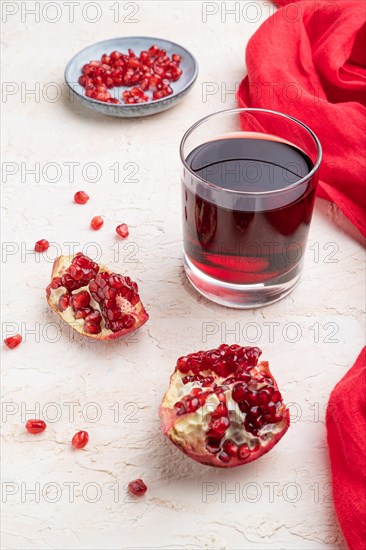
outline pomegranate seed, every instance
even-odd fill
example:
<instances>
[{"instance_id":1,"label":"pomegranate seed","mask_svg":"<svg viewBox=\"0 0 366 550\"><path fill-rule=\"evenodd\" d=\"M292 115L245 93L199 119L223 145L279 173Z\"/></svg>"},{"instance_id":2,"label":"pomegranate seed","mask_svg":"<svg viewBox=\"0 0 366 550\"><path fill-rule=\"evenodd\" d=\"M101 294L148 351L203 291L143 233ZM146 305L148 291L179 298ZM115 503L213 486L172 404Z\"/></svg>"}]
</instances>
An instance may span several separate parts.
<instances>
[{"instance_id":1,"label":"pomegranate seed","mask_svg":"<svg viewBox=\"0 0 366 550\"><path fill-rule=\"evenodd\" d=\"M58 307L61 312L62 312L67 309L68 306L69 308L70 303L70 299L71 295L69 294L64 294L60 296L58 303Z\"/></svg>"},{"instance_id":2,"label":"pomegranate seed","mask_svg":"<svg viewBox=\"0 0 366 550\"><path fill-rule=\"evenodd\" d=\"M157 45L152 45L148 50L148 55L151 56L156 56L159 51L159 49Z\"/></svg>"},{"instance_id":3,"label":"pomegranate seed","mask_svg":"<svg viewBox=\"0 0 366 550\"><path fill-rule=\"evenodd\" d=\"M85 290L84 290L72 296L72 304L75 309L77 309L88 306L90 302L90 294Z\"/></svg>"},{"instance_id":4,"label":"pomegranate seed","mask_svg":"<svg viewBox=\"0 0 366 550\"><path fill-rule=\"evenodd\" d=\"M173 72L172 79L173 81L177 81L181 77L182 73L183 72L181 68L176 68Z\"/></svg>"},{"instance_id":5,"label":"pomegranate seed","mask_svg":"<svg viewBox=\"0 0 366 550\"><path fill-rule=\"evenodd\" d=\"M161 90L157 90L159 91L154 91L152 96L153 100L157 100L163 98L164 96L163 91Z\"/></svg>"},{"instance_id":6,"label":"pomegranate seed","mask_svg":"<svg viewBox=\"0 0 366 550\"><path fill-rule=\"evenodd\" d=\"M46 239L42 239L38 241L35 244L34 250L37 252L41 252L39 253L46 251L49 247L49 243Z\"/></svg>"},{"instance_id":7,"label":"pomegranate seed","mask_svg":"<svg viewBox=\"0 0 366 550\"><path fill-rule=\"evenodd\" d=\"M87 432L85 431L79 431L73 436L72 441L72 446L76 449L80 449L84 448L87 444L89 440L89 436Z\"/></svg>"},{"instance_id":8,"label":"pomegranate seed","mask_svg":"<svg viewBox=\"0 0 366 550\"><path fill-rule=\"evenodd\" d=\"M209 438L207 441L206 449L211 453L214 454L218 453L220 450L220 440L212 439L214 438Z\"/></svg>"},{"instance_id":9,"label":"pomegranate seed","mask_svg":"<svg viewBox=\"0 0 366 550\"><path fill-rule=\"evenodd\" d=\"M157 88L158 86L162 81L162 80L159 76L155 75L153 75L150 79L150 87L153 88Z\"/></svg>"},{"instance_id":10,"label":"pomegranate seed","mask_svg":"<svg viewBox=\"0 0 366 550\"><path fill-rule=\"evenodd\" d=\"M99 311L94 310L90 314L86 315L88 316L84 319L88 322L99 324L101 323L102 319L102 317Z\"/></svg>"},{"instance_id":11,"label":"pomegranate seed","mask_svg":"<svg viewBox=\"0 0 366 550\"><path fill-rule=\"evenodd\" d=\"M181 56L177 54L172 54L172 61L179 63L180 63L181 59Z\"/></svg>"},{"instance_id":12,"label":"pomegranate seed","mask_svg":"<svg viewBox=\"0 0 366 550\"><path fill-rule=\"evenodd\" d=\"M238 447L234 441L230 439L227 439L223 444L223 449L230 457L234 457L237 456Z\"/></svg>"},{"instance_id":13,"label":"pomegranate seed","mask_svg":"<svg viewBox=\"0 0 366 550\"><path fill-rule=\"evenodd\" d=\"M121 224L116 227L116 231L119 236L124 239L125 238L127 238L129 234L129 230L127 224L123 223L124 224Z\"/></svg>"},{"instance_id":14,"label":"pomegranate seed","mask_svg":"<svg viewBox=\"0 0 366 550\"><path fill-rule=\"evenodd\" d=\"M124 315L121 319L122 324L123 322L123 326L125 329L133 327L136 323L136 320L133 315L129 314L126 315Z\"/></svg>"},{"instance_id":15,"label":"pomegranate seed","mask_svg":"<svg viewBox=\"0 0 366 550\"><path fill-rule=\"evenodd\" d=\"M101 331L102 330L100 324L99 324L95 322L85 322L84 325L84 330L86 333L93 334L99 334Z\"/></svg>"},{"instance_id":16,"label":"pomegranate seed","mask_svg":"<svg viewBox=\"0 0 366 550\"><path fill-rule=\"evenodd\" d=\"M238 403L244 400L245 396L246 385L245 385L241 383L238 383L233 386L232 393L233 400Z\"/></svg>"},{"instance_id":17,"label":"pomegranate seed","mask_svg":"<svg viewBox=\"0 0 366 550\"><path fill-rule=\"evenodd\" d=\"M81 307L83 308L76 309L75 312L75 318L78 319L84 319L90 315L94 312L93 308L89 307Z\"/></svg>"},{"instance_id":18,"label":"pomegranate seed","mask_svg":"<svg viewBox=\"0 0 366 550\"><path fill-rule=\"evenodd\" d=\"M93 96L94 98L95 99L102 102L107 102L111 97L110 93L108 92L101 92L97 93Z\"/></svg>"},{"instance_id":19,"label":"pomegranate seed","mask_svg":"<svg viewBox=\"0 0 366 550\"><path fill-rule=\"evenodd\" d=\"M183 357L180 357L177 362L177 367L180 372L184 373L188 373L189 371L188 357Z\"/></svg>"},{"instance_id":20,"label":"pomegranate seed","mask_svg":"<svg viewBox=\"0 0 366 550\"><path fill-rule=\"evenodd\" d=\"M238 449L238 456L240 459L244 459L248 457L250 455L250 451L248 447L248 445L244 444L242 445L240 445Z\"/></svg>"},{"instance_id":21,"label":"pomegranate seed","mask_svg":"<svg viewBox=\"0 0 366 550\"><path fill-rule=\"evenodd\" d=\"M102 63L109 65L110 65L111 61L112 61L110 56L106 55L108 54L103 54L101 58Z\"/></svg>"},{"instance_id":22,"label":"pomegranate seed","mask_svg":"<svg viewBox=\"0 0 366 550\"><path fill-rule=\"evenodd\" d=\"M113 62L118 60L123 54L117 51L113 51L110 55L110 60L113 61Z\"/></svg>"},{"instance_id":23,"label":"pomegranate seed","mask_svg":"<svg viewBox=\"0 0 366 550\"><path fill-rule=\"evenodd\" d=\"M274 403L280 402L282 399L280 392L277 390L272 394L271 399L271 401Z\"/></svg>"},{"instance_id":24,"label":"pomegranate seed","mask_svg":"<svg viewBox=\"0 0 366 550\"><path fill-rule=\"evenodd\" d=\"M210 424L210 430L216 434L222 436L226 431L230 425L230 421L228 417L219 417L221 418L214 419Z\"/></svg>"},{"instance_id":25,"label":"pomegranate seed","mask_svg":"<svg viewBox=\"0 0 366 550\"><path fill-rule=\"evenodd\" d=\"M129 63L130 67L134 68L138 68L140 67L140 63L139 59L132 57L131 58L129 61Z\"/></svg>"},{"instance_id":26,"label":"pomegranate seed","mask_svg":"<svg viewBox=\"0 0 366 550\"><path fill-rule=\"evenodd\" d=\"M13 349L19 345L22 341L22 336L19 334L15 334L17 335L11 336L9 337L4 340L4 344L10 349Z\"/></svg>"},{"instance_id":27,"label":"pomegranate seed","mask_svg":"<svg viewBox=\"0 0 366 550\"><path fill-rule=\"evenodd\" d=\"M138 479L131 481L128 485L128 490L131 495L137 496L141 496L145 494L147 490L147 486L146 485L142 479Z\"/></svg>"},{"instance_id":28,"label":"pomegranate seed","mask_svg":"<svg viewBox=\"0 0 366 550\"><path fill-rule=\"evenodd\" d=\"M91 228L94 230L98 230L103 226L104 222L103 218L100 216L95 216L91 221Z\"/></svg>"},{"instance_id":29,"label":"pomegranate seed","mask_svg":"<svg viewBox=\"0 0 366 550\"><path fill-rule=\"evenodd\" d=\"M88 194L84 191L79 191L75 193L74 198L75 203L80 204L85 204L88 202L89 198Z\"/></svg>"},{"instance_id":30,"label":"pomegranate seed","mask_svg":"<svg viewBox=\"0 0 366 550\"><path fill-rule=\"evenodd\" d=\"M27 421L25 426L27 431L32 434L37 434L43 432L46 428L46 424L43 420L35 419L31 419Z\"/></svg>"},{"instance_id":31,"label":"pomegranate seed","mask_svg":"<svg viewBox=\"0 0 366 550\"><path fill-rule=\"evenodd\" d=\"M194 412L199 408L200 408L200 400L195 397L190 397L192 398L188 398L185 404L186 413L187 412L191 413Z\"/></svg>"},{"instance_id":32,"label":"pomegranate seed","mask_svg":"<svg viewBox=\"0 0 366 550\"><path fill-rule=\"evenodd\" d=\"M259 391L258 398L259 404L264 406L268 404L271 400L271 394L269 390L267 389L262 389Z\"/></svg>"},{"instance_id":33,"label":"pomegranate seed","mask_svg":"<svg viewBox=\"0 0 366 550\"><path fill-rule=\"evenodd\" d=\"M219 454L218 458L223 462L226 463L230 461L230 456L226 453L223 451Z\"/></svg>"},{"instance_id":34,"label":"pomegranate seed","mask_svg":"<svg viewBox=\"0 0 366 550\"><path fill-rule=\"evenodd\" d=\"M80 266L76 264L72 264L69 269L69 273L74 280L79 281L83 280L85 275L85 270Z\"/></svg>"},{"instance_id":35,"label":"pomegranate seed","mask_svg":"<svg viewBox=\"0 0 366 550\"><path fill-rule=\"evenodd\" d=\"M54 277L52 280L50 285L52 289L56 289L62 286L62 279L59 277Z\"/></svg>"}]
</instances>

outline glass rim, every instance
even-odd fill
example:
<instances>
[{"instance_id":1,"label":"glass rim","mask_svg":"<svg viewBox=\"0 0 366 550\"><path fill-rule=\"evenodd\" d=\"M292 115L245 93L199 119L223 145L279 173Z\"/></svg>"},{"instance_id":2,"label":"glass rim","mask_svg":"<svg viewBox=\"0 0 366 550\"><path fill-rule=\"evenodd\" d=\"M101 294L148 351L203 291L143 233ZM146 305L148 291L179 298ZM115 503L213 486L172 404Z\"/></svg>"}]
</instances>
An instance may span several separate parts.
<instances>
[{"instance_id":1,"label":"glass rim","mask_svg":"<svg viewBox=\"0 0 366 550\"><path fill-rule=\"evenodd\" d=\"M322 146L316 134L305 124L296 118L281 112L267 109L257 108L233 108L219 111L210 114L200 119L188 128L181 139L179 151L182 164L197 180L214 189L226 193L233 193L239 195L249 195L253 196L262 195L270 195L278 193L283 193L300 185L312 178L319 169L322 158ZM210 182L197 175L190 167L186 161L184 153L184 147L188 138L193 132L197 128L209 119L218 115L240 113L246 112L251 112L266 113L272 115L276 115L289 120L300 126L308 132L314 140L317 150L317 159L311 171L305 176L284 189L278 189L267 191L245 191L226 189Z\"/></svg>"}]
</instances>

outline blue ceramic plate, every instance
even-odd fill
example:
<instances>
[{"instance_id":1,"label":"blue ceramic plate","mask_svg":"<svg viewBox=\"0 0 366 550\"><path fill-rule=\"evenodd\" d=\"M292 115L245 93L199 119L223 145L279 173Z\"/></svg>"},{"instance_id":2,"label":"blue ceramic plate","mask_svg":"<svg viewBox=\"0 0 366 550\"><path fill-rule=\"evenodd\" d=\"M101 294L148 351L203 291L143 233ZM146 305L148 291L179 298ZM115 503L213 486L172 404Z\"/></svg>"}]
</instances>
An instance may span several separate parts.
<instances>
[{"instance_id":1,"label":"blue ceramic plate","mask_svg":"<svg viewBox=\"0 0 366 550\"><path fill-rule=\"evenodd\" d=\"M122 117L140 117L155 114L170 108L176 104L186 95L193 85L197 77L198 71L198 63L191 53L181 46L171 41L152 37L124 37L105 40L89 46L78 53L68 62L65 71L65 80L71 91L80 102L91 109L106 115ZM115 50L127 53L128 48L132 48L138 56L142 50L146 50L153 44L166 51L169 56L174 53L179 54L182 58L180 66L183 72L179 80L171 83L173 94L161 99L138 104L127 105L123 104L110 104L101 102L85 96L85 90L78 82L83 65L93 60L99 60L104 53L109 54ZM123 92L128 87L115 87L108 90L112 96L120 100ZM150 98L152 92L147 92Z\"/></svg>"}]
</instances>

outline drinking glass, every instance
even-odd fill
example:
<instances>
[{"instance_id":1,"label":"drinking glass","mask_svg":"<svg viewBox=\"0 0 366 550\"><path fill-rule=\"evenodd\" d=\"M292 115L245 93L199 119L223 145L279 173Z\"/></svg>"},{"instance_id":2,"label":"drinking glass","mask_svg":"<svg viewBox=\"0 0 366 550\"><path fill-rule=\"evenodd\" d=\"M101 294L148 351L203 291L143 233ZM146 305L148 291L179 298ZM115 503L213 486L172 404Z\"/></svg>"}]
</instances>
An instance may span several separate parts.
<instances>
[{"instance_id":1,"label":"drinking glass","mask_svg":"<svg viewBox=\"0 0 366 550\"><path fill-rule=\"evenodd\" d=\"M184 267L189 280L200 293L217 303L236 308L260 307L279 300L291 292L300 278L314 203L322 154L321 144L312 130L300 121L286 114L269 110L248 108L227 110L212 114L196 122L184 135L181 142L183 227Z\"/></svg>"}]
</instances>

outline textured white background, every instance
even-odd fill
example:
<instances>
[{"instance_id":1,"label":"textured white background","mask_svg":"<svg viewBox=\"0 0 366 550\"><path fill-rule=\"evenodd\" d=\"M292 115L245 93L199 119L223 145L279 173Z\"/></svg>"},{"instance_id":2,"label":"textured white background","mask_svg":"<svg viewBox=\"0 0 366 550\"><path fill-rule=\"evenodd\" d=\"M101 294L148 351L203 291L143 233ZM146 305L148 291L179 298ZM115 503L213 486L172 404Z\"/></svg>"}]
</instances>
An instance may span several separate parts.
<instances>
[{"instance_id":1,"label":"textured white background","mask_svg":"<svg viewBox=\"0 0 366 550\"><path fill-rule=\"evenodd\" d=\"M345 549L333 510L323 411L332 388L355 360L363 341L363 254L357 233L332 204L317 200L303 279L291 296L265 309L243 312L221 308L196 295L182 272L178 144L183 133L191 123L210 112L235 105L234 95L214 94L204 101L203 91L209 82L222 91L222 81L232 90L245 72L244 52L247 41L269 14L269 7L257 2L261 15L257 22L253 6L236 23L233 16L223 22L219 13L202 23L202 2L138 2L137 23L114 22L111 2L100 2L101 18L95 25L82 18L83 1L75 9L75 21L70 23L66 6L62 3L59 23L46 22L56 16L51 7L38 24L30 14L22 23L20 11L3 24L4 81L14 83L13 94L3 99L3 161L16 163L17 174L3 179L3 238L9 254L3 255L3 338L17 326L26 341L14 351L3 350L3 406L14 413L3 417L3 482L17 494L3 496L3 549L229 548L319 550ZM259 461L231 471L216 471L196 464L173 447L159 432L158 406L177 357L191 351L233 341L260 345L297 420L277 447ZM156 35L182 43L197 56L201 72L193 90L178 107L151 118L125 121L96 115L70 102L63 84L63 70L69 58L78 50L95 41L120 35ZM72 339L64 325L47 307L44 290L49 278L55 247L49 249L49 258L24 253L40 238L47 238L67 252L67 242L80 243L78 249L93 241L97 246L88 251L97 258L100 250L104 263L133 277L140 284L142 297L151 317L149 323L126 342L94 343ZM36 438L25 433L23 408L34 409L37 402L49 427ZM125 483L141 475L149 486L147 495L138 502L126 497ZM41 170L49 162L59 163L61 174L57 183L47 181L56 174L51 170L36 182L34 176L20 173L39 162ZM78 429L88 429L91 441L85 450L76 452L70 448L71 437ZM113 228L120 222L129 223L131 249L117 244ZM88 183L81 170L87 162L98 162L102 172L99 182ZM85 207L72 204L73 193L84 188L92 197ZM90 232L89 221L96 213L105 216L105 225L99 233ZM128 180L127 162L137 163L136 183ZM49 82L59 83L63 97L54 102ZM110 165L120 162L120 182L114 182ZM79 162L72 182L65 163ZM24 96L24 91L40 86L40 97ZM204 339L206 323L218 330L215 335ZM39 483L40 497L25 493ZM35 7L33 2L17 2L18 9ZM97 403L101 417L92 423L96 411L89 403ZM121 18L133 11L121 2ZM215 494L204 499L206 482ZM75 497L71 500L68 483L75 483ZM76 403L72 420L66 402ZM276 323L272 339L268 323ZM225 334L236 327L241 335ZM236 488L237 494L225 493Z\"/></svg>"}]
</instances>

